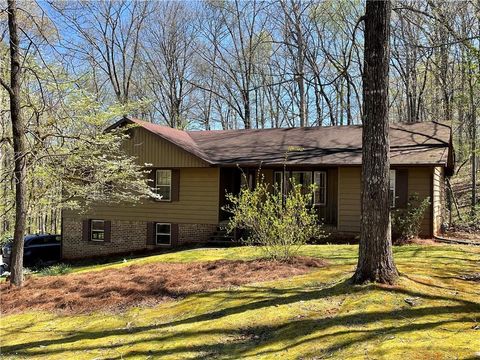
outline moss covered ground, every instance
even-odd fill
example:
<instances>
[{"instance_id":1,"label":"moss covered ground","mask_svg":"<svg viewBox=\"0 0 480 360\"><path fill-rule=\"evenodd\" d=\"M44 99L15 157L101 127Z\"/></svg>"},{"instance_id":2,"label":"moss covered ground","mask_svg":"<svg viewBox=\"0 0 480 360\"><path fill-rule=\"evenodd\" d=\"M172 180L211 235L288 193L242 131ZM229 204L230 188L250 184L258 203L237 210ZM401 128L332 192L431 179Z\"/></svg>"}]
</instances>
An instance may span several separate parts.
<instances>
[{"instance_id":1,"label":"moss covered ground","mask_svg":"<svg viewBox=\"0 0 480 360\"><path fill-rule=\"evenodd\" d=\"M151 308L133 308L120 313L95 312L84 315L67 315L60 313L29 312L1 317L0 336L2 357L6 359L36 358L41 359L212 359L216 358L229 359L324 359L473 359L480 358L480 282L465 279L480 271L480 251L478 247L456 246L405 246L395 248L395 259L402 276L396 286L391 287L376 285L352 286L349 281L356 263L357 246L344 245L304 246L301 254L327 259L329 266L298 276L276 281L256 283L190 295L180 300L167 302ZM251 259L259 256L258 248L241 248L188 250L130 260L122 262L73 269L78 272L91 272L93 279L97 270L143 263L203 261L222 259Z\"/></svg>"}]
</instances>

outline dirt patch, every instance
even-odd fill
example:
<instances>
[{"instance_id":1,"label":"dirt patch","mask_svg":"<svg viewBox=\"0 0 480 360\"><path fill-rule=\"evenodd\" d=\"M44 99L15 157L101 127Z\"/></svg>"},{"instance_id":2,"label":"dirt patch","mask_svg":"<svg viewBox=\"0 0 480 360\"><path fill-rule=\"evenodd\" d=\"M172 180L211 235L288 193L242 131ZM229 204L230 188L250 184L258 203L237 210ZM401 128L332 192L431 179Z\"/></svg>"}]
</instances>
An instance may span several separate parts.
<instances>
[{"instance_id":1,"label":"dirt patch","mask_svg":"<svg viewBox=\"0 0 480 360\"><path fill-rule=\"evenodd\" d=\"M5 283L0 285L1 299L1 310L2 314L21 312L28 310L60 311L70 313L86 313L99 310L120 311L133 306L152 306L161 302L177 299L189 294L201 292L211 289L242 285L248 283L272 280L307 273L313 269L325 266L325 261L306 257L298 257L289 263L285 263L263 260L241 261L231 261L223 260L208 262L182 263L159 263L143 265L133 265L117 269L111 269L95 272L57 276L34 277L27 279L23 288L14 288Z\"/></svg>"}]
</instances>

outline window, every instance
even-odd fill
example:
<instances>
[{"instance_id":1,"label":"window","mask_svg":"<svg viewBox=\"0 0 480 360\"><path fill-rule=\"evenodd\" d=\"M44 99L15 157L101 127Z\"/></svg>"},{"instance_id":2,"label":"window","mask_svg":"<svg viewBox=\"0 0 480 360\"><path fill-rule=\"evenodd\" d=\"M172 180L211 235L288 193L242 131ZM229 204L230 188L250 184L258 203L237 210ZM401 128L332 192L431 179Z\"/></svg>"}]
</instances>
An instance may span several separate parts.
<instances>
[{"instance_id":1,"label":"window","mask_svg":"<svg viewBox=\"0 0 480 360\"><path fill-rule=\"evenodd\" d=\"M90 237L91 241L104 241L105 237L105 224L104 220L91 220L91 226Z\"/></svg>"},{"instance_id":2,"label":"window","mask_svg":"<svg viewBox=\"0 0 480 360\"><path fill-rule=\"evenodd\" d=\"M314 174L314 182L316 186L315 188L314 195L314 204L317 205L326 205L327 195L327 179L326 172L324 171L315 171Z\"/></svg>"},{"instance_id":3,"label":"window","mask_svg":"<svg viewBox=\"0 0 480 360\"><path fill-rule=\"evenodd\" d=\"M291 183L303 185L302 186L301 190L302 194L307 194L310 190L310 186L312 183L312 172L308 171L293 171L291 177L291 181L293 182Z\"/></svg>"},{"instance_id":4,"label":"window","mask_svg":"<svg viewBox=\"0 0 480 360\"><path fill-rule=\"evenodd\" d=\"M161 196L161 200L160 198L159 201L171 201L171 194L172 174L172 170L167 170L161 169L163 170L156 170L156 176L155 187L157 194Z\"/></svg>"},{"instance_id":5,"label":"window","mask_svg":"<svg viewBox=\"0 0 480 360\"><path fill-rule=\"evenodd\" d=\"M396 185L396 170L390 170L389 191L390 207L393 208L395 207L395 199L396 195L395 191Z\"/></svg>"},{"instance_id":6,"label":"window","mask_svg":"<svg viewBox=\"0 0 480 360\"><path fill-rule=\"evenodd\" d=\"M171 224L167 223L156 223L155 229L155 233L156 245L170 245L171 243Z\"/></svg>"},{"instance_id":7,"label":"window","mask_svg":"<svg viewBox=\"0 0 480 360\"><path fill-rule=\"evenodd\" d=\"M275 171L274 174L274 187L275 191L280 191L278 192L283 193L284 192L283 187L283 172L281 171Z\"/></svg>"},{"instance_id":8,"label":"window","mask_svg":"<svg viewBox=\"0 0 480 360\"><path fill-rule=\"evenodd\" d=\"M254 189L255 181L255 170L247 170L241 174L241 188L246 187L248 187L248 189L252 190Z\"/></svg>"}]
</instances>

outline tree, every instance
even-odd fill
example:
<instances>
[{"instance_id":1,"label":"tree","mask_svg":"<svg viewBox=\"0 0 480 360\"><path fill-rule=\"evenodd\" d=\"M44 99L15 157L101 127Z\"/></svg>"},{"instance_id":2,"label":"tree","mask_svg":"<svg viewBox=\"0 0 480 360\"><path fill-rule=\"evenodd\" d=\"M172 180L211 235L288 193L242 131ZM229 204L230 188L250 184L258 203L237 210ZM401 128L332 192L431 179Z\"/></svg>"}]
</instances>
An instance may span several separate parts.
<instances>
[{"instance_id":1,"label":"tree","mask_svg":"<svg viewBox=\"0 0 480 360\"><path fill-rule=\"evenodd\" d=\"M194 103L195 88L192 84L194 52L192 45L196 37L196 33L193 25L194 19L191 11L182 2L166 2L157 5L154 13L156 17L151 19L145 32L147 41L143 45L142 53L143 57L140 65L144 70L145 84L148 91L145 95L148 100L154 100L152 106L158 116L163 122L174 128L183 128L188 125L187 120L194 115L191 109Z\"/></svg>"},{"instance_id":2,"label":"tree","mask_svg":"<svg viewBox=\"0 0 480 360\"><path fill-rule=\"evenodd\" d=\"M6 89L9 94L10 106L10 116L12 127L12 137L14 152L15 203L15 218L13 244L11 259L11 283L18 286L23 285L23 250L24 244L23 239L25 231L26 219L26 149L25 123L22 115L20 99L21 67L20 58L20 44L18 27L17 22L17 11L16 0L8 0L7 5L8 18L10 62L10 85L1 79L2 86Z\"/></svg>"},{"instance_id":3,"label":"tree","mask_svg":"<svg viewBox=\"0 0 480 360\"><path fill-rule=\"evenodd\" d=\"M123 106L109 107L95 101L91 95L79 90L58 63L48 63L40 42L49 42L37 23L35 29L29 28L30 22L21 21L15 0L9 0L7 4L9 47L10 58L6 70L0 74L0 83L9 96L9 112L5 114L11 124L11 139L4 137L2 127L2 152L1 183L13 182L15 196L1 199L12 204L1 205L2 210L15 209L12 253L10 265L10 282L17 286L23 285L23 247L29 212L32 208L34 219L41 215L40 206L52 197L57 203L66 203L70 206L87 206L98 200L116 202L134 201L147 196L155 197L145 180L142 167L133 157L125 155L122 149L123 140L128 136L128 129L121 129L104 132L111 120L132 109ZM33 15L23 7L21 14L34 19ZM39 31L38 37L32 36L33 31ZM9 81L5 80L7 74L11 77Z\"/></svg>"},{"instance_id":4,"label":"tree","mask_svg":"<svg viewBox=\"0 0 480 360\"><path fill-rule=\"evenodd\" d=\"M307 105L305 85L305 70L306 54L305 33L302 21L303 14L309 10L308 4L304 7L302 1L292 0L287 1L280 0L280 4L283 11L284 22L283 26L284 30L284 45L287 49L292 59L294 77L297 88L295 92L298 94L298 105L299 124L301 128L307 125Z\"/></svg>"},{"instance_id":5,"label":"tree","mask_svg":"<svg viewBox=\"0 0 480 360\"><path fill-rule=\"evenodd\" d=\"M142 32L146 19L151 12L151 3L147 1L142 2L138 1L129 2L124 0L118 1L108 1L98 2L94 1L78 2L51 2L52 10L57 12L60 25L63 25L66 36L63 37L62 45L74 65L72 69L73 72L84 72L86 67L93 72L95 85L99 91L105 83L109 84L117 101L124 104L136 99L135 92L140 85L135 82L139 80L137 72L140 55Z\"/></svg>"},{"instance_id":6,"label":"tree","mask_svg":"<svg viewBox=\"0 0 480 360\"><path fill-rule=\"evenodd\" d=\"M362 208L361 229L358 264L353 279L356 284L371 281L391 284L395 281L398 275L393 259L392 250L389 187L390 154L389 149L389 103L388 98L389 44L391 5L391 1L381 1L367 0L365 13L363 96L364 116L362 138L363 142L362 157Z\"/></svg>"},{"instance_id":7,"label":"tree","mask_svg":"<svg viewBox=\"0 0 480 360\"><path fill-rule=\"evenodd\" d=\"M198 83L196 85L205 91L213 92L216 97L228 105L229 111L233 112L242 122L244 128L252 128L252 96L255 87L254 76L257 68L256 53L262 46L264 42L264 32L267 20L264 10L267 5L259 1L243 2L236 0L232 2L218 2L214 1L208 2L205 10L210 14L211 20L203 22L208 26L201 35L205 39L206 47L214 50L206 53L203 48L197 46L197 55L210 67L214 68L218 84L212 88L208 88Z\"/></svg>"}]
</instances>

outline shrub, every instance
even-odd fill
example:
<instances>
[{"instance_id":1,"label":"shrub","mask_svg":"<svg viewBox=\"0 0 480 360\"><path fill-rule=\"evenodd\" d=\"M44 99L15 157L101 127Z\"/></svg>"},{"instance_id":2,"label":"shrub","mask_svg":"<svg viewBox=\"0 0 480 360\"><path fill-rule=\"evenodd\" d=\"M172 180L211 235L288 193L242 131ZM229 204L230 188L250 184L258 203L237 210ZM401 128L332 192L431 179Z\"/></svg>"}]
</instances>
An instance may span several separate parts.
<instances>
[{"instance_id":1,"label":"shrub","mask_svg":"<svg viewBox=\"0 0 480 360\"><path fill-rule=\"evenodd\" d=\"M293 184L287 195L283 195L279 189L273 189L260 178L254 190L244 186L238 195L226 194L230 204L223 208L232 214L227 227L230 232L237 228L245 230L246 238L241 240L248 244L260 245L265 257L275 260L286 261L290 259L298 253L299 248L311 239L324 237L324 233L320 224L315 210L311 205L312 200L313 188L305 194L302 193L302 186Z\"/></svg>"},{"instance_id":2,"label":"shrub","mask_svg":"<svg viewBox=\"0 0 480 360\"><path fill-rule=\"evenodd\" d=\"M71 272L71 268L70 265L61 263L55 265L44 268L39 271L41 275L48 276L62 275Z\"/></svg>"},{"instance_id":3,"label":"shrub","mask_svg":"<svg viewBox=\"0 0 480 360\"><path fill-rule=\"evenodd\" d=\"M392 212L392 233L396 243L398 244L403 243L419 235L422 220L425 212L430 204L430 198L428 197L420 201L418 194L413 194L409 199L406 209L397 209Z\"/></svg>"},{"instance_id":4,"label":"shrub","mask_svg":"<svg viewBox=\"0 0 480 360\"><path fill-rule=\"evenodd\" d=\"M8 243L12 242L13 237L9 234L3 234L0 238L0 246L3 246L7 244Z\"/></svg>"}]
</instances>

